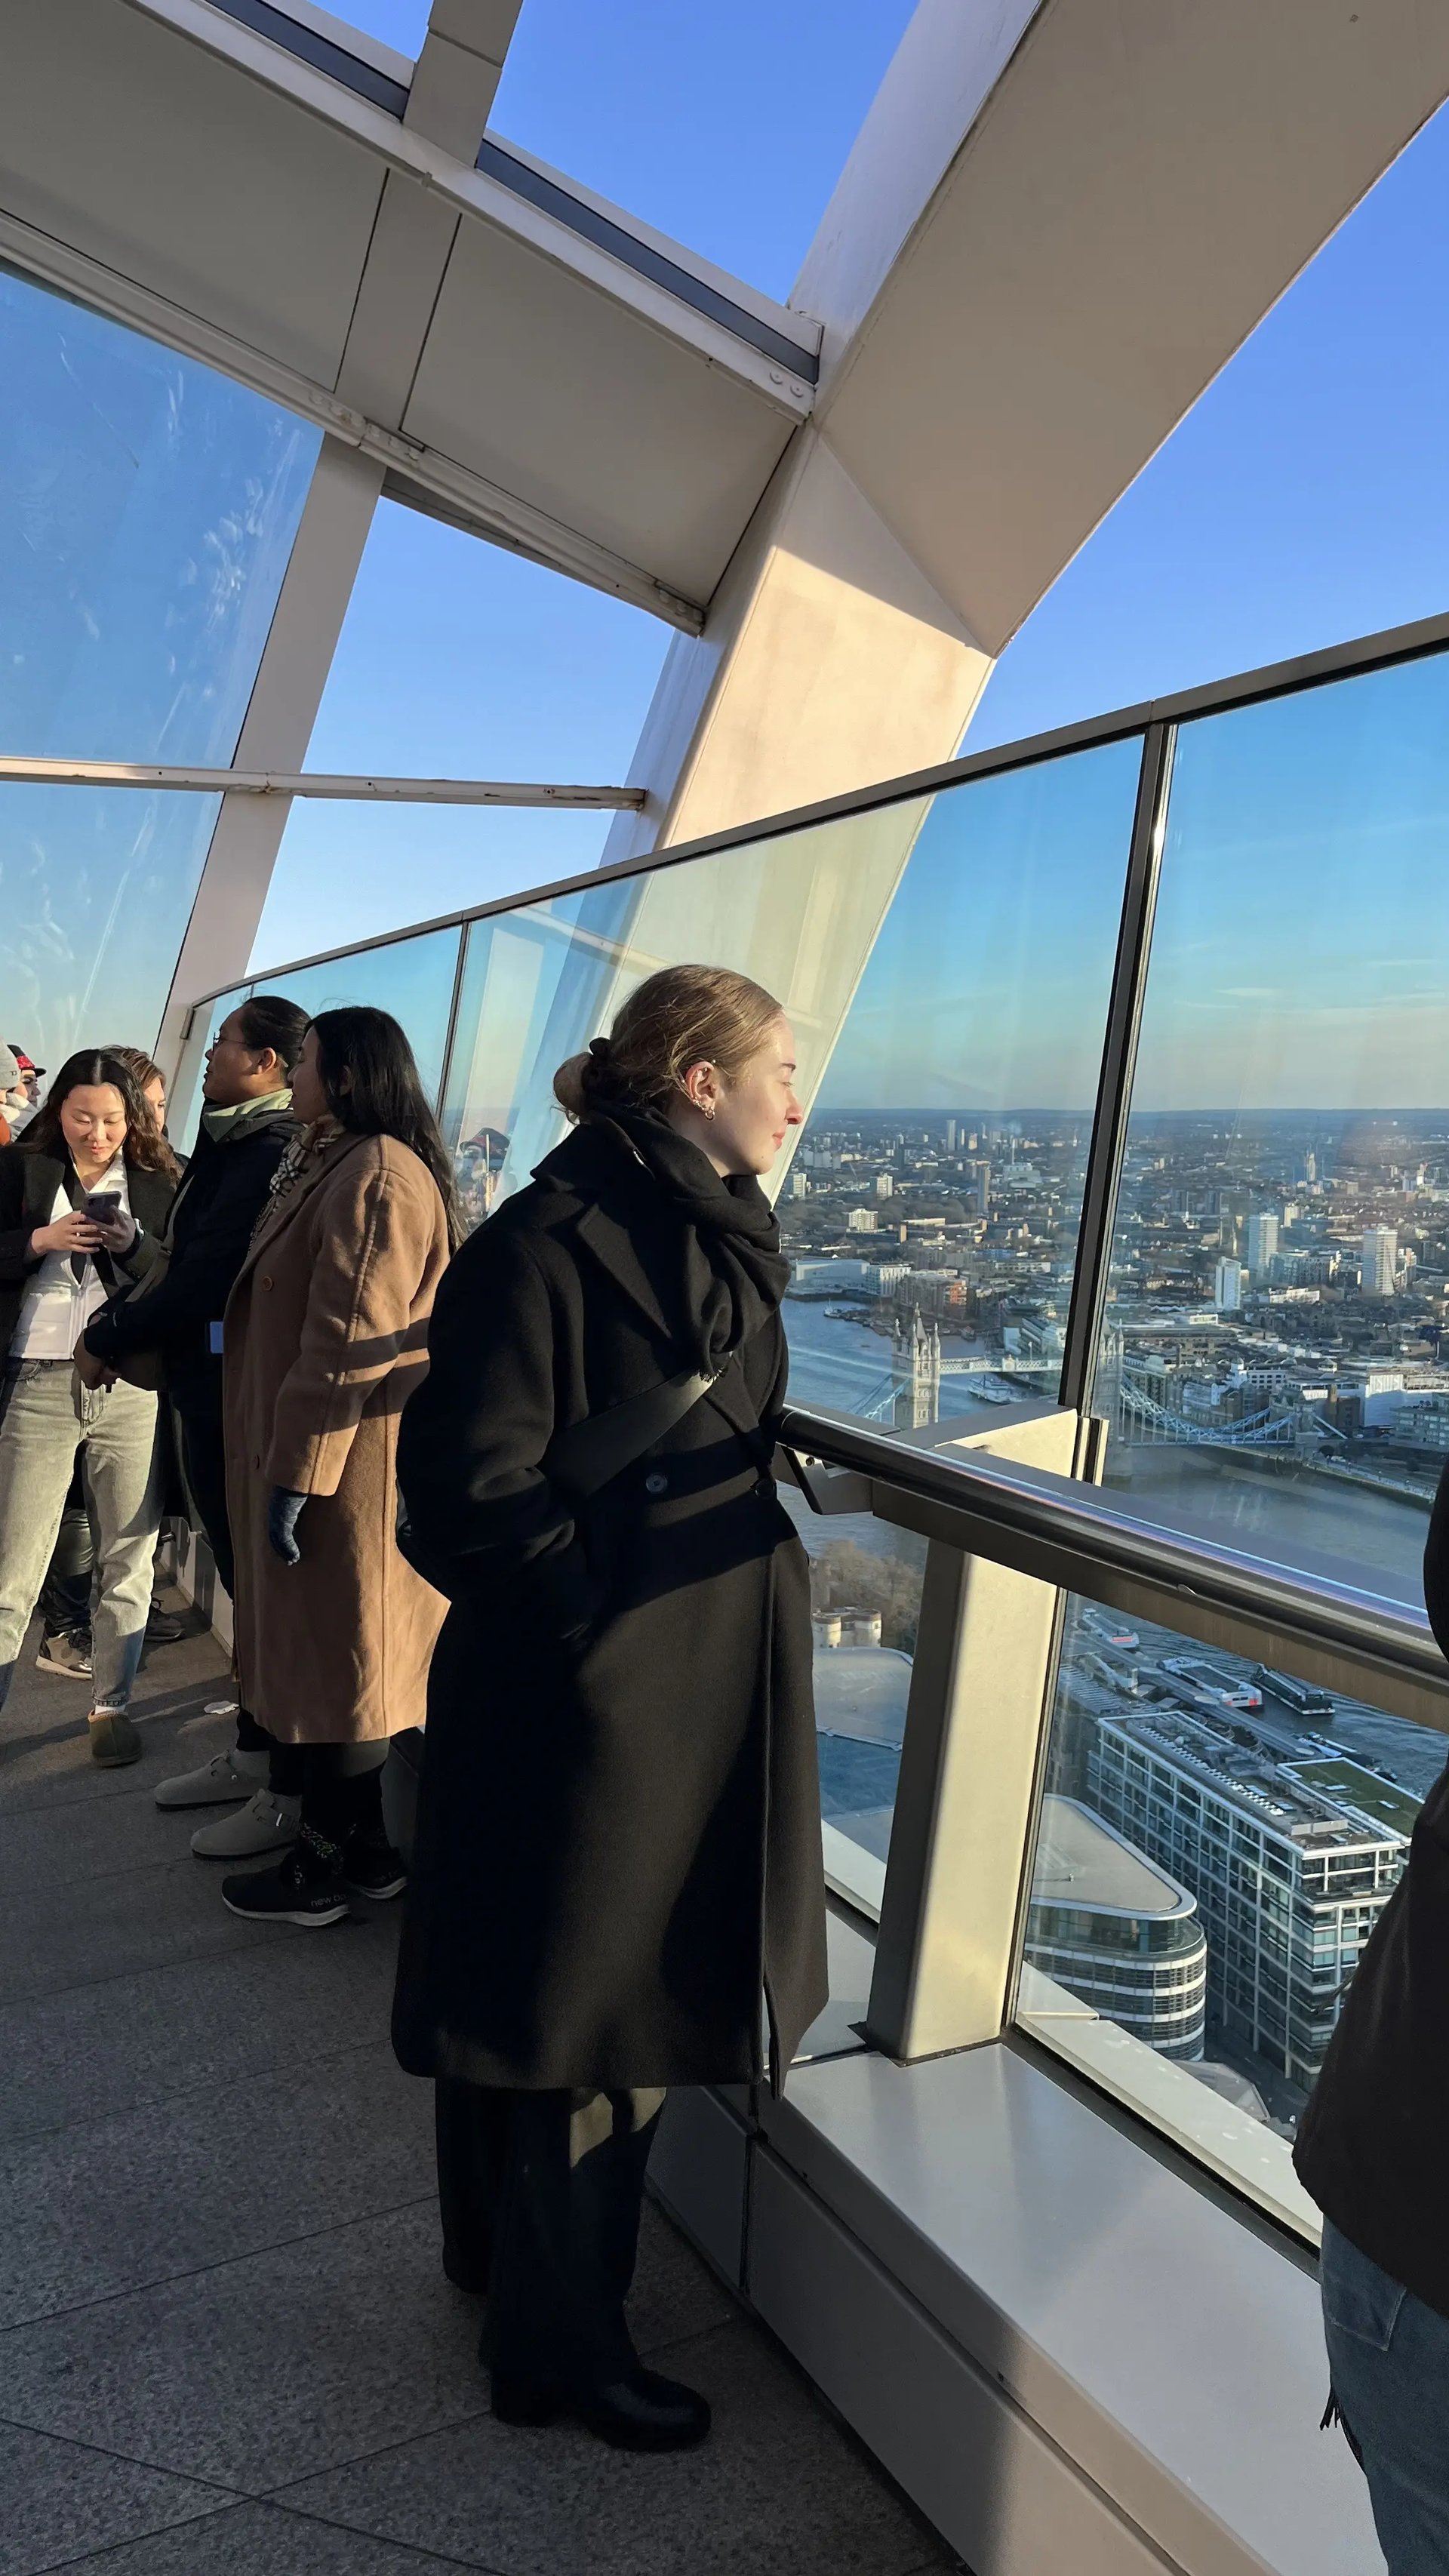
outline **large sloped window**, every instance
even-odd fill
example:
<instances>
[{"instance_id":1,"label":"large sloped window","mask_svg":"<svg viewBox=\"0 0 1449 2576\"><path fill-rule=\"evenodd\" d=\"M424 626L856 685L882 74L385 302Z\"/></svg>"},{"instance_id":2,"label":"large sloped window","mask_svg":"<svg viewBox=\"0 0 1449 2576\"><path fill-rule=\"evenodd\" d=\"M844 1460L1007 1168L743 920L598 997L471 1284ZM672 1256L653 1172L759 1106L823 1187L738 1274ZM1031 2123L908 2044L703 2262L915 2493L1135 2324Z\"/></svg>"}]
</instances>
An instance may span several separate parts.
<instances>
[{"instance_id":1,"label":"large sloped window","mask_svg":"<svg viewBox=\"0 0 1449 2576\"><path fill-rule=\"evenodd\" d=\"M0 751L23 757L219 766L233 756L320 443L317 431L227 379L10 272L0 271ZM0 963L7 1036L52 1067L74 1045L102 1039L153 1040L215 819L213 797L13 783L0 790Z\"/></svg>"}]
</instances>

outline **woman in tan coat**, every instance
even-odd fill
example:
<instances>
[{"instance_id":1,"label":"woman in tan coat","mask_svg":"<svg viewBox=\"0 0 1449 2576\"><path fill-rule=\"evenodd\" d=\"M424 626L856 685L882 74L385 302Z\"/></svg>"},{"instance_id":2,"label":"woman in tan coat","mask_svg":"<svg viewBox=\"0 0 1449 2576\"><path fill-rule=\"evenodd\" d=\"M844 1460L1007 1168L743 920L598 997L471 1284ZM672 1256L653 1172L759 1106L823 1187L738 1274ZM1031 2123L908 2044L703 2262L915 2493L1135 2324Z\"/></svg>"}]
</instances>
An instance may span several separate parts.
<instances>
[{"instance_id":1,"label":"woman in tan coat","mask_svg":"<svg viewBox=\"0 0 1449 2576\"><path fill-rule=\"evenodd\" d=\"M293 1109L305 1128L284 1158L227 1307L223 1348L227 1495L236 1562L235 1634L239 1695L279 1746L271 1765L281 1863L222 1883L228 1908L249 1918L321 1926L347 1914L349 1890L379 1897L400 1893L404 1873L381 1825L380 1768L389 1735L423 1721L429 1661L446 1606L396 1550L398 1417L425 1372L428 1315L456 1234L449 1164L403 1031L387 1013L356 1006L327 1012L311 1023L292 1080Z\"/></svg>"}]
</instances>

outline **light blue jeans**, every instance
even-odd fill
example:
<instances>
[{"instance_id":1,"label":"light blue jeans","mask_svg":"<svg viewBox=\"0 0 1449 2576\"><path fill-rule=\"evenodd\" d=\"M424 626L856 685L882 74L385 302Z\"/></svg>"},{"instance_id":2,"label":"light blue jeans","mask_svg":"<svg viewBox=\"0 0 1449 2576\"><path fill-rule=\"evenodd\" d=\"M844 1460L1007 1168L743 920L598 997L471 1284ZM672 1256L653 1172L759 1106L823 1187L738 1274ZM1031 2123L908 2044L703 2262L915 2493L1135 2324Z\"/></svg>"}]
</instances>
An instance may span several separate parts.
<instances>
[{"instance_id":1,"label":"light blue jeans","mask_svg":"<svg viewBox=\"0 0 1449 2576\"><path fill-rule=\"evenodd\" d=\"M1449 2576L1449 2320L1413 2295L1325 2221L1320 2284L1332 2382L1342 2418L1362 2454L1378 2536L1391 2576Z\"/></svg>"},{"instance_id":2,"label":"light blue jeans","mask_svg":"<svg viewBox=\"0 0 1449 2576\"><path fill-rule=\"evenodd\" d=\"M69 1360L10 1363L0 1375L0 1708L4 1703L52 1555L79 1450L86 1499L95 1535L98 1589L92 1616L93 1707L98 1710L126 1708L144 1644L162 1496L157 1454L158 1397L121 1382L109 1390L86 1390Z\"/></svg>"}]
</instances>

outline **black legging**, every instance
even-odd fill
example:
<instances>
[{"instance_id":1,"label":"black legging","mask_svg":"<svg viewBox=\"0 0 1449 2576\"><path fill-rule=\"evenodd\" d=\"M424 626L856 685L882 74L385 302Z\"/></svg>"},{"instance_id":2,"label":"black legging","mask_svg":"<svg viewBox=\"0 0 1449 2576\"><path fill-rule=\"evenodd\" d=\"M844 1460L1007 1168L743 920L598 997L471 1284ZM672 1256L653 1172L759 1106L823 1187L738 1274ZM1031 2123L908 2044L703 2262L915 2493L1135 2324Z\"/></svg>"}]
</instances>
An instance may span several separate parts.
<instances>
[{"instance_id":1,"label":"black legging","mask_svg":"<svg viewBox=\"0 0 1449 2576\"><path fill-rule=\"evenodd\" d=\"M284 1744L270 1739L269 1786L276 1796L301 1797L301 1821L324 1840L341 1846L355 1831L384 1834L381 1794L382 1767L389 1749L385 1740L356 1744Z\"/></svg>"}]
</instances>

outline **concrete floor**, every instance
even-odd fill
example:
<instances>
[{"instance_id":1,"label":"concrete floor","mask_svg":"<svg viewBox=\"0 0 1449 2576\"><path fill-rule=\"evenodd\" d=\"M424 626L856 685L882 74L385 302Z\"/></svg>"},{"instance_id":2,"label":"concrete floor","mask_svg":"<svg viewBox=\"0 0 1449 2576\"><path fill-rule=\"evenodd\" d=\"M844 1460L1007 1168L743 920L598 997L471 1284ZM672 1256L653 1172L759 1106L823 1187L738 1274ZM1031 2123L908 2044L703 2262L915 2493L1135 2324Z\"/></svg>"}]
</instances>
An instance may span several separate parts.
<instances>
[{"instance_id":1,"label":"concrete floor","mask_svg":"<svg viewBox=\"0 0 1449 2576\"><path fill-rule=\"evenodd\" d=\"M230 1728L203 1703L230 1695L212 1639L198 1635L152 1654L140 1690L146 1759L119 1773L89 1763L85 1686L20 1668L0 1734L0 2576L66 2567L129 2576L413 2576L456 2566L515 2576L733 2576L785 2567L794 2576L906 2576L955 2564L761 2331L651 2206L632 2317L641 2351L710 2394L717 2430L700 2452L651 2462L611 2453L575 2427L523 2433L494 2425L477 2359L479 2307L443 2281L432 2183L430 2091L397 2071L386 2036L398 1907L358 1908L354 1921L321 1932L247 1926L220 1905L217 1866L190 1857L190 1819L154 1809L155 1781L220 1749Z\"/></svg>"}]
</instances>

